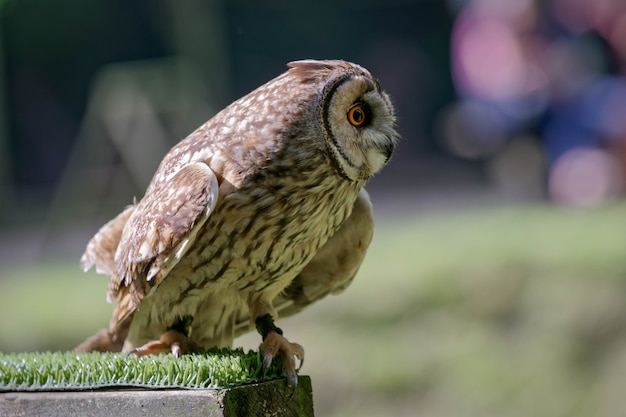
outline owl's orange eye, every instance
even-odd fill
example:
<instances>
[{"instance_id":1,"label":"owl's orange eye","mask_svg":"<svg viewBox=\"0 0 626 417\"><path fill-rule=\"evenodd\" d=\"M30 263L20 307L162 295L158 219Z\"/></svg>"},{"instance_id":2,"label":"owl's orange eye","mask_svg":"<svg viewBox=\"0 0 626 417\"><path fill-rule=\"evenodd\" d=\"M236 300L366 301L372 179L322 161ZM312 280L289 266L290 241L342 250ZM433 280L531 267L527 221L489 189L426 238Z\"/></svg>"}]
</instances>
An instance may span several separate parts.
<instances>
[{"instance_id":1,"label":"owl's orange eye","mask_svg":"<svg viewBox=\"0 0 626 417\"><path fill-rule=\"evenodd\" d=\"M347 116L349 123L356 127L362 126L366 123L367 119L367 112L363 105L357 104L349 109Z\"/></svg>"}]
</instances>

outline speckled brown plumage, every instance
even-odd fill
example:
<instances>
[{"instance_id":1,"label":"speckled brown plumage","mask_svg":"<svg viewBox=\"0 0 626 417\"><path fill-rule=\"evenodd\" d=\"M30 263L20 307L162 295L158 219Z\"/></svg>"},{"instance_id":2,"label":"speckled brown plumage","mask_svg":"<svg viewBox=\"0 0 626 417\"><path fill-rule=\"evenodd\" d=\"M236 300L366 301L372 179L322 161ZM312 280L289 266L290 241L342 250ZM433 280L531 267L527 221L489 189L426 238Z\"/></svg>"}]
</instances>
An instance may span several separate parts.
<instances>
[{"instance_id":1,"label":"speckled brown plumage","mask_svg":"<svg viewBox=\"0 0 626 417\"><path fill-rule=\"evenodd\" d=\"M265 340L260 347L268 360L280 355L293 382L294 356L301 359L304 350L299 345L288 342L273 324L278 315L291 315L328 294L344 289L352 281L372 237L373 223L370 200L362 185L389 160L397 139L392 105L375 78L360 66L342 61L306 61L293 62L285 73L231 104L173 148L163 159L142 199L101 228L89 243L81 261L85 269L95 266L97 271L111 276L106 299L117 302L109 327L79 346L78 350L121 350L140 354L231 345L234 337L258 326ZM269 326L261 318L270 317Z\"/></svg>"}]
</instances>

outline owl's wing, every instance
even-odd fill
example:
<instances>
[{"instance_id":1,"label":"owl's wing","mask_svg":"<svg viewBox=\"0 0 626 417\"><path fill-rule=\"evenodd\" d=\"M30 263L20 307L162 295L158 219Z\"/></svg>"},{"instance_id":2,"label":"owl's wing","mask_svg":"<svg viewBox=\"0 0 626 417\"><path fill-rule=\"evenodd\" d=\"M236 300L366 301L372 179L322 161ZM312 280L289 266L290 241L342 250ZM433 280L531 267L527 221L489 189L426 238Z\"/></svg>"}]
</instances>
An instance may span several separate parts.
<instances>
[{"instance_id":1,"label":"owl's wing","mask_svg":"<svg viewBox=\"0 0 626 417\"><path fill-rule=\"evenodd\" d=\"M135 205L131 205L99 229L89 242L81 259L81 264L84 271L89 270L94 265L97 273L111 275L115 269L115 264L114 257L121 238L124 227L129 218L135 209Z\"/></svg>"},{"instance_id":2,"label":"owl's wing","mask_svg":"<svg viewBox=\"0 0 626 417\"><path fill-rule=\"evenodd\" d=\"M280 317L286 317L296 314L311 304L330 294L339 294L349 286L362 263L373 236L374 222L372 206L367 190L361 189L350 216L318 252L315 256L283 292L273 300L273 304ZM249 319L246 313L238 317L234 333L236 337L250 331Z\"/></svg>"},{"instance_id":3,"label":"owl's wing","mask_svg":"<svg viewBox=\"0 0 626 417\"><path fill-rule=\"evenodd\" d=\"M215 206L218 198L219 184L216 176L206 163L196 162L185 166L170 177L152 184L144 197L129 213L116 249L107 297L109 301L120 298L112 321L120 322L132 314L141 300L152 290L158 286L194 242L198 230L203 225Z\"/></svg>"}]
</instances>

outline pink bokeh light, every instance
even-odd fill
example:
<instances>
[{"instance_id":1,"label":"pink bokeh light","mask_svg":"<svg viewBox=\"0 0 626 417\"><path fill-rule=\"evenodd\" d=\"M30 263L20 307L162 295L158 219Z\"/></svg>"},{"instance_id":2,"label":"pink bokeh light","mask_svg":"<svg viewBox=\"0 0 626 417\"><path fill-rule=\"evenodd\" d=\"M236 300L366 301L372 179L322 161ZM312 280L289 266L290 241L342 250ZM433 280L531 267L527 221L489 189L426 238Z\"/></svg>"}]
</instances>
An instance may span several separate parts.
<instances>
[{"instance_id":1,"label":"pink bokeh light","mask_svg":"<svg viewBox=\"0 0 626 417\"><path fill-rule=\"evenodd\" d=\"M623 190L623 181L620 175L620 167L616 158L606 150L591 148L580 147L572 149L565 153L554 163L549 182L549 190L551 198L555 201L565 204L583 207L595 206L614 198Z\"/></svg>"},{"instance_id":2,"label":"pink bokeh light","mask_svg":"<svg viewBox=\"0 0 626 417\"><path fill-rule=\"evenodd\" d=\"M531 178L548 175L548 194L556 201L573 205L590 206L611 199L624 192L626 157L615 150L626 148L626 63L626 0L549 0L545 2L531 1L469 0L456 17L451 40L451 53L453 81L460 96L459 104L446 114L443 140L448 149L455 155L470 159L499 160L491 164L499 174L516 171L506 164L517 164L518 160L510 155L502 157L503 150L520 150L505 146L522 128L536 129L549 169L546 173L539 163L527 168L537 171Z\"/></svg>"},{"instance_id":3,"label":"pink bokeh light","mask_svg":"<svg viewBox=\"0 0 626 417\"><path fill-rule=\"evenodd\" d=\"M453 35L453 48L455 52L453 56L455 77L460 86L475 95L483 98L497 100L510 98L519 94L524 87L526 79L526 65L523 59L520 46L512 30L503 23L496 20L485 20L483 21L471 21L464 25L460 24Z\"/></svg>"}]
</instances>

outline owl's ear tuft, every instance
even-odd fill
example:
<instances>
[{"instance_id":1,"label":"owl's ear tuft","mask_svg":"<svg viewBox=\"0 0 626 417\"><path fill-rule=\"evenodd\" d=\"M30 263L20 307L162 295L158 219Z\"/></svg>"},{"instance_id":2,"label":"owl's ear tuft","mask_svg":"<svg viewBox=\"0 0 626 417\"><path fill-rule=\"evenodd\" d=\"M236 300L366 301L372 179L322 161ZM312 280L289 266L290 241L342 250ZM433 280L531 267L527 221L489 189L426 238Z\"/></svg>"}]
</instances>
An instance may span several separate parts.
<instances>
[{"instance_id":1,"label":"owl's ear tuft","mask_svg":"<svg viewBox=\"0 0 626 417\"><path fill-rule=\"evenodd\" d=\"M371 78L371 74L367 70L356 64L342 60L320 60L306 59L290 62L286 65L290 68L289 72L305 80L312 80L325 77L334 72L356 75L364 75Z\"/></svg>"},{"instance_id":2,"label":"owl's ear tuft","mask_svg":"<svg viewBox=\"0 0 626 417\"><path fill-rule=\"evenodd\" d=\"M336 65L336 61L331 61L327 60L323 61L310 59L304 59L306 60L301 60L289 62L287 66L296 70L309 72L310 71L330 70Z\"/></svg>"},{"instance_id":3,"label":"owl's ear tuft","mask_svg":"<svg viewBox=\"0 0 626 417\"><path fill-rule=\"evenodd\" d=\"M346 70L352 67L354 65L345 61L337 60L319 60L305 59L307 60L292 61L287 64L291 72L300 77L306 80L314 79L326 76L333 71L340 69Z\"/></svg>"},{"instance_id":4,"label":"owl's ear tuft","mask_svg":"<svg viewBox=\"0 0 626 417\"><path fill-rule=\"evenodd\" d=\"M312 81L326 75L332 71L333 66L330 61L326 61L310 60L306 60L292 61L287 64L290 69L289 72L300 78L304 81Z\"/></svg>"}]
</instances>

